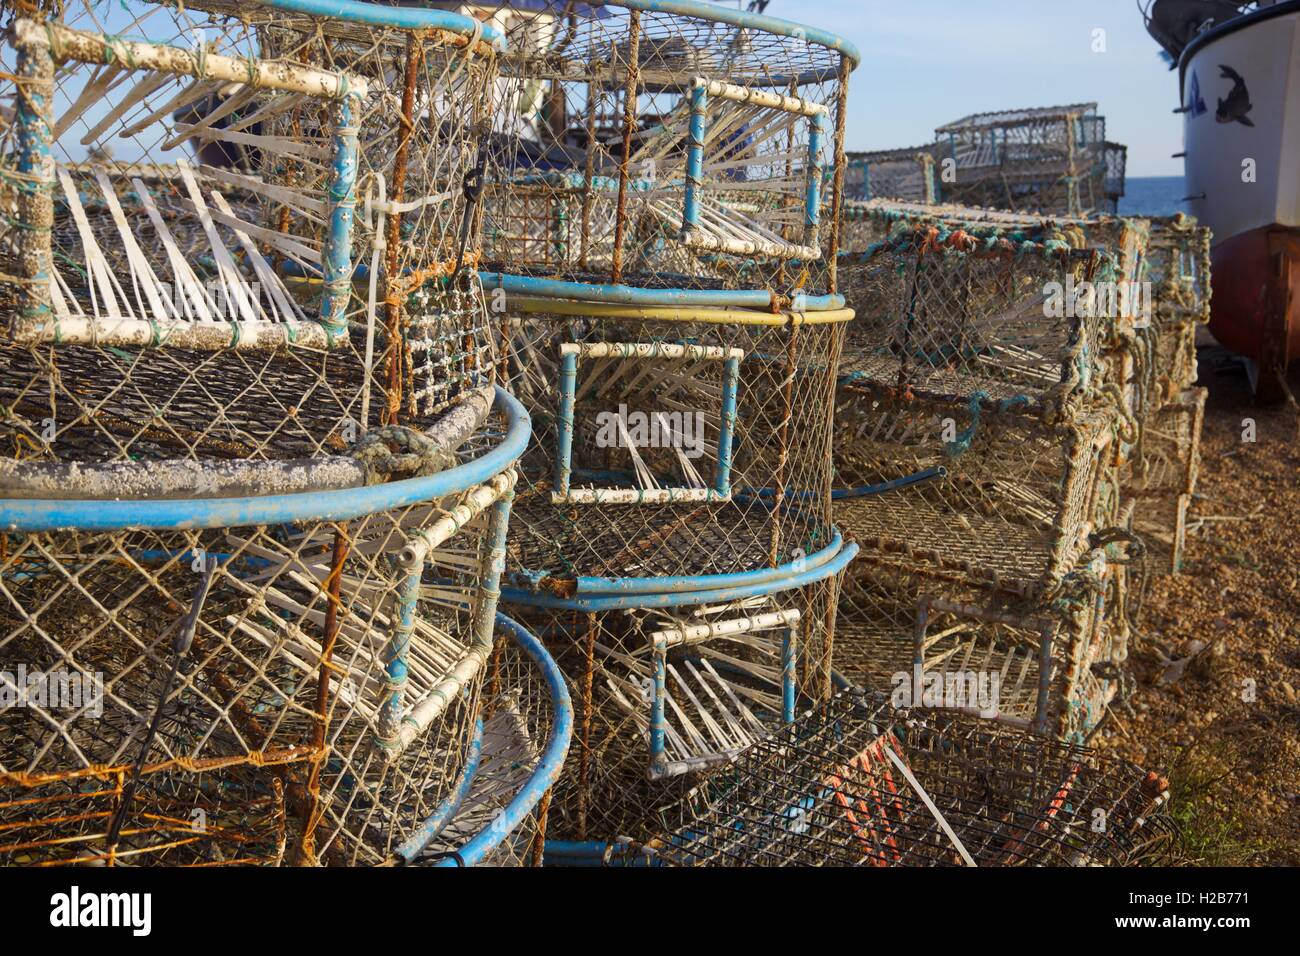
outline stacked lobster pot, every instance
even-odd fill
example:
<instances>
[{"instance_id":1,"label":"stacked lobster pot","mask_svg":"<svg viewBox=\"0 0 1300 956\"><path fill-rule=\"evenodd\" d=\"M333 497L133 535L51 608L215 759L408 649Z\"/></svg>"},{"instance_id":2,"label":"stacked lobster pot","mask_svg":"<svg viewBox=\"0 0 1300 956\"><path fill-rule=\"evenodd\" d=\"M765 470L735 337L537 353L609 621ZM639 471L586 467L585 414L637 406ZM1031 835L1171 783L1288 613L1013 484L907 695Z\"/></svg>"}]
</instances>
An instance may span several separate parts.
<instances>
[{"instance_id":1,"label":"stacked lobster pot","mask_svg":"<svg viewBox=\"0 0 1300 956\"><path fill-rule=\"evenodd\" d=\"M1095 102L975 114L937 128L934 142L919 147L848 153L846 196L853 200L886 199L905 202L961 204L967 208L983 205L1055 216L1113 215L1125 188L1126 147L1105 140L1105 118L1097 114Z\"/></svg>"},{"instance_id":2,"label":"stacked lobster pot","mask_svg":"<svg viewBox=\"0 0 1300 956\"><path fill-rule=\"evenodd\" d=\"M1197 372L1195 341L1197 328L1209 320L1210 231L1182 214L1170 218L1153 220L1146 258L1146 278L1153 292L1155 342L1154 380L1151 386L1151 413L1144 424L1143 439L1126 474L1125 489L1137 503L1132 526L1145 542L1153 570L1176 574L1182 567L1188 509L1195 489L1199 465L1199 450L1207 390L1196 386Z\"/></svg>"},{"instance_id":3,"label":"stacked lobster pot","mask_svg":"<svg viewBox=\"0 0 1300 956\"><path fill-rule=\"evenodd\" d=\"M775 737L755 744L741 759L659 814L663 830L648 840L566 848L568 861L577 865L730 867L745 866L929 867L936 866L1112 866L1157 865L1170 857L1176 832L1158 812L1168 799L1167 780L1130 764L1065 743L1018 732L966 715L897 709L885 698L846 693L804 714Z\"/></svg>"},{"instance_id":4,"label":"stacked lobster pot","mask_svg":"<svg viewBox=\"0 0 1300 956\"><path fill-rule=\"evenodd\" d=\"M900 702L969 710L1033 732L1081 740L1096 726L1117 691L1127 651L1129 600L1125 567L1141 550L1121 523L1120 473L1138 430L1125 375L1131 352L1115 343L1125 321L1104 295L1080 296L1079 290L1104 288L1128 267L1128 259L1056 229L1029 230L1006 224L968 230L960 223L871 203L846 229L854 241L839 263L840 284L857 311L841 363L835 459L836 522L864 550L843 590L833 664L849 682L893 690Z\"/></svg>"},{"instance_id":5,"label":"stacked lobster pot","mask_svg":"<svg viewBox=\"0 0 1300 956\"><path fill-rule=\"evenodd\" d=\"M68 3L57 21L13 20L3 42L5 127L0 148L2 303L0 462L0 690L13 705L0 709L0 859L10 863L375 863L425 860L434 849L459 861L536 859L546 790L568 743L568 700L548 655L525 631L495 615L516 469L530 432L527 412L496 385L498 352L474 266L478 247L473 182L490 116L501 36L470 18L351 2L215 3L175 7L138 3L104 12Z\"/></svg>"},{"instance_id":6,"label":"stacked lobster pot","mask_svg":"<svg viewBox=\"0 0 1300 956\"><path fill-rule=\"evenodd\" d=\"M801 697L824 698L830 691L829 656L839 574L854 554L832 525L829 492L834 386L848 310L834 288L834 256L823 255L841 186L834 158L842 142L847 77L858 57L842 40L792 23L702 3L630 1L594 7L498 9L510 43L502 59L503 89L483 192L484 282L490 308L504 318L503 347L511 389L532 415L533 436L523 461L511 526L504 601L559 659L576 705L575 742L548 817L551 837L584 840L638 831L667 790L708 773L792 718Z\"/></svg>"},{"instance_id":7,"label":"stacked lobster pot","mask_svg":"<svg viewBox=\"0 0 1300 956\"><path fill-rule=\"evenodd\" d=\"M1104 345L1111 354L1112 377L1120 384L1137 439L1115 445L1133 529L1142 538L1148 571L1177 574L1182 562L1187 511L1195 486L1206 391L1195 386L1197 375L1195 343L1196 328L1209 320L1209 231L1185 215L1147 220L1120 218L1086 219L1046 219L1024 214L947 205L929 206L916 203L874 201L846 204L845 249L862 248L879 239L896 221L931 218L984 240L994 237L1068 242L1072 247L1116 251L1114 290L1106 289L1115 305Z\"/></svg>"}]
</instances>

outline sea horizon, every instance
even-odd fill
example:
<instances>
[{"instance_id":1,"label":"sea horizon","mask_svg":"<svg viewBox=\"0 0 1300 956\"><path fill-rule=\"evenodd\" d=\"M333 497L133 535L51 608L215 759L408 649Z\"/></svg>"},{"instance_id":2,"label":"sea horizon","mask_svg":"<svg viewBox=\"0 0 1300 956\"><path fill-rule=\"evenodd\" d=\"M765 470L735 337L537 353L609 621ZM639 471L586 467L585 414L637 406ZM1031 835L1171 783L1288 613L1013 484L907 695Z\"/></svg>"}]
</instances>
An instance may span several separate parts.
<instances>
[{"instance_id":1,"label":"sea horizon","mask_svg":"<svg viewBox=\"0 0 1300 956\"><path fill-rule=\"evenodd\" d=\"M1180 212L1188 212L1187 205L1183 200L1185 193L1183 176L1162 176L1158 177L1128 177L1125 184L1125 195L1119 199L1118 214L1126 216L1170 216Z\"/></svg>"}]
</instances>

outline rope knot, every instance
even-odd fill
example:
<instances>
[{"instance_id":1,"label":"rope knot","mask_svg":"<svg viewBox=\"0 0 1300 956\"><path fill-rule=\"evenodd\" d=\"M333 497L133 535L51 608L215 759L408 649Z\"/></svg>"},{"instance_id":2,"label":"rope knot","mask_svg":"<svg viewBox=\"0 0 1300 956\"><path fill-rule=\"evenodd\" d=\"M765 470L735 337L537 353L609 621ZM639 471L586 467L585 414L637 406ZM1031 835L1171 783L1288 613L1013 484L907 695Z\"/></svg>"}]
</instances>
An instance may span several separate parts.
<instances>
[{"instance_id":1,"label":"rope knot","mask_svg":"<svg viewBox=\"0 0 1300 956\"><path fill-rule=\"evenodd\" d=\"M454 463L450 454L420 432L405 426L392 424L380 427L369 432L359 440L351 455L365 467L367 485L383 483L396 475L415 477L432 475Z\"/></svg>"}]
</instances>

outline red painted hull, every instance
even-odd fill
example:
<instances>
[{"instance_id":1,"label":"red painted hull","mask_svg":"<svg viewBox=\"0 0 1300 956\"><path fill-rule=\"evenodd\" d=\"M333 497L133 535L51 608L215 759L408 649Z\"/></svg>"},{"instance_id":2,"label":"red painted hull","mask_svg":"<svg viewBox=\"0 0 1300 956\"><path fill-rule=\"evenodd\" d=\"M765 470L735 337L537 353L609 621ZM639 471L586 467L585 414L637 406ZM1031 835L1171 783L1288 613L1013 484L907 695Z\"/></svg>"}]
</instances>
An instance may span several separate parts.
<instances>
[{"instance_id":1,"label":"red painted hull","mask_svg":"<svg viewBox=\"0 0 1300 956\"><path fill-rule=\"evenodd\" d=\"M1280 358L1282 364L1300 358L1300 230L1274 225L1239 234L1221 242L1212 251L1212 288L1210 328L1217 340L1228 349L1255 360L1264 368L1276 368Z\"/></svg>"}]
</instances>

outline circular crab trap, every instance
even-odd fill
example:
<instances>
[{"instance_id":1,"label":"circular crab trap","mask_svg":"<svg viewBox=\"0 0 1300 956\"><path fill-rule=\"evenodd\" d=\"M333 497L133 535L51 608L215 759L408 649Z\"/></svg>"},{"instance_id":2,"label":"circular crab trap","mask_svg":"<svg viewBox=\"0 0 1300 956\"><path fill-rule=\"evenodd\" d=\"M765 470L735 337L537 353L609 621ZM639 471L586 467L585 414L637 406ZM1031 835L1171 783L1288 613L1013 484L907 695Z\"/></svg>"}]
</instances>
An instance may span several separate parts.
<instances>
[{"instance_id":1,"label":"circular crab trap","mask_svg":"<svg viewBox=\"0 0 1300 956\"><path fill-rule=\"evenodd\" d=\"M0 513L8 530L0 575L5 598L3 659L25 663L26 685L11 671L4 675L21 705L7 710L0 732L0 792L14 805L79 798L80 781L125 772L127 795L117 801L137 816L155 811L139 794L167 796L197 772L199 796L210 790L229 800L239 780L257 770L248 801L262 801L272 785L281 788L291 822L293 860L335 863L382 862L451 792L471 751L482 685L492 652L492 629L514 474L509 466L527 439L527 418L503 396L513 420L505 436L490 422L459 442L464 463L425 477L246 498L4 501ZM68 695L67 684L91 686L92 697ZM444 419L422 434L433 441Z\"/></svg>"},{"instance_id":2,"label":"circular crab trap","mask_svg":"<svg viewBox=\"0 0 1300 956\"><path fill-rule=\"evenodd\" d=\"M572 702L562 673L539 640L514 621L499 614L497 624L498 635L483 687L483 701L471 753L455 792L397 851L396 862L406 865L459 866L541 866L552 789L565 761L573 730Z\"/></svg>"},{"instance_id":3,"label":"circular crab trap","mask_svg":"<svg viewBox=\"0 0 1300 956\"><path fill-rule=\"evenodd\" d=\"M784 295L833 292L834 254L822 256L823 242L835 246L833 223L843 180L840 172L848 76L860 57L847 41L808 26L688 0L669 3L631 0L589 7L502 3L495 14L510 39L501 67L508 92L496 124L502 134L495 169L485 182L485 257L502 268L544 275L596 273L609 282L642 285L650 274L687 276L691 288L729 287L771 290Z\"/></svg>"},{"instance_id":4,"label":"circular crab trap","mask_svg":"<svg viewBox=\"0 0 1300 956\"><path fill-rule=\"evenodd\" d=\"M726 763L739 751L793 717L797 699L825 697L829 690L830 635L834 632L838 577L857 551L838 542L793 568L715 577L710 589L691 589L659 579L613 581L603 592L568 598L509 588L502 592L513 613L551 648L575 698L575 740L566 773L556 788L548 831L580 839L623 832L669 791Z\"/></svg>"},{"instance_id":5,"label":"circular crab trap","mask_svg":"<svg viewBox=\"0 0 1300 956\"><path fill-rule=\"evenodd\" d=\"M559 845L548 849L551 862L605 862L609 865L733 866L1125 866L1160 862L1171 849L1174 826L1160 810L1168 800L1167 780L1125 762L1079 747L1031 736L968 716L897 711L880 698L844 694L810 712L772 738L754 744L730 767L706 781L684 800L660 813L661 835L609 846Z\"/></svg>"},{"instance_id":6,"label":"circular crab trap","mask_svg":"<svg viewBox=\"0 0 1300 956\"><path fill-rule=\"evenodd\" d=\"M592 579L690 577L706 588L708 576L783 566L827 547L833 539L826 481L831 456L834 366L848 310L780 314L710 307L630 307L552 299L538 306L549 313L512 320L508 363L513 390L534 416L534 440L523 462L524 480L512 528L510 571L513 583L555 593L582 593Z\"/></svg>"},{"instance_id":7,"label":"circular crab trap","mask_svg":"<svg viewBox=\"0 0 1300 956\"><path fill-rule=\"evenodd\" d=\"M354 324L364 327L364 367L386 385L381 402L362 394L357 417L364 428L442 409L459 394L493 382L495 342L475 272L480 255L481 193L498 96L497 65L504 38L492 25L444 10L412 9L352 0L270 0L252 5L202 0L173 13L184 30L239 22L238 46L263 56L344 71L368 83L356 111L356 215ZM293 102L276 111L252 110L240 96L224 90L188 106L204 145L230 127L293 144L320 126L318 113ZM281 203L267 217L280 232L312 220L318 209ZM319 174L310 161L294 155L283 164L282 177L291 183L308 181ZM245 176L247 162L237 158L227 176Z\"/></svg>"},{"instance_id":8,"label":"circular crab trap","mask_svg":"<svg viewBox=\"0 0 1300 956\"><path fill-rule=\"evenodd\" d=\"M211 41L175 46L19 20L4 55L15 66L3 95L13 108L0 153L6 198L3 240L7 342L0 350L3 523L3 655L41 680L89 680L103 691L94 707L8 685L27 705L7 710L0 733L4 802L81 794L63 781L126 772L115 821L93 852L146 859L141 815L173 812L177 793L248 792L247 832L264 833L265 795L279 785L295 861L378 862L442 801L467 757L491 630L514 471L530 427L522 407L491 387L492 363L424 366L413 380L442 391L409 403L373 359L372 324L355 304L352 243L362 106L375 88L371 78L261 56L258 32L216 17ZM145 6L132 25L182 30L191 14ZM472 284L446 287L483 315ZM371 396L389 423L367 431Z\"/></svg>"}]
</instances>

